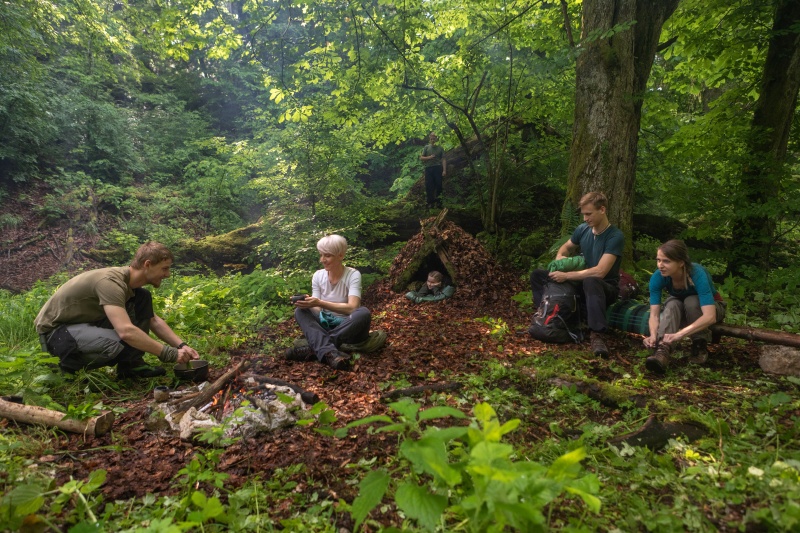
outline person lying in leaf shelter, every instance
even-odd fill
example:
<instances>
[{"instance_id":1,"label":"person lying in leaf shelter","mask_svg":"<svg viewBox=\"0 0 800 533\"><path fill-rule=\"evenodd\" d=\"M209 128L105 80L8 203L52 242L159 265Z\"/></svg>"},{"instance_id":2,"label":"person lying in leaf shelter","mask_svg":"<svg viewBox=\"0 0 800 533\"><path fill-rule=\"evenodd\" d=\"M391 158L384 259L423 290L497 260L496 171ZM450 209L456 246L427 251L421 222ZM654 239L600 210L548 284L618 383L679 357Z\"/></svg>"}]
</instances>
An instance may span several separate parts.
<instances>
[{"instance_id":1,"label":"person lying in leaf shelter","mask_svg":"<svg viewBox=\"0 0 800 533\"><path fill-rule=\"evenodd\" d=\"M431 271L428 275L425 283L421 285L419 289L415 291L410 291L404 296L413 302L418 303L432 301L440 301L450 297L455 293L455 288L443 274L437 271Z\"/></svg>"}]
</instances>

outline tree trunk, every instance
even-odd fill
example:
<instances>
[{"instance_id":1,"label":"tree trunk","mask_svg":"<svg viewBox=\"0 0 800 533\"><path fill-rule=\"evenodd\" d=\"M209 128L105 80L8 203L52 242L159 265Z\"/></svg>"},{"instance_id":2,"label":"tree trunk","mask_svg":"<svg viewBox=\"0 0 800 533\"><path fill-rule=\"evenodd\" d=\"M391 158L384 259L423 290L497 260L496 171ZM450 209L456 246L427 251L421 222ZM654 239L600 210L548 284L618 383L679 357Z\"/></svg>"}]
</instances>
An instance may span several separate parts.
<instances>
[{"instance_id":1,"label":"tree trunk","mask_svg":"<svg viewBox=\"0 0 800 533\"><path fill-rule=\"evenodd\" d=\"M779 204L785 199L781 195L783 178L789 174L784 164L800 86L800 32L795 28L800 22L800 3L795 0L777 0L771 38L763 71L759 97L756 103L748 143L749 161L742 173L743 200L736 210L740 217L734 224L733 235L733 246L728 271L736 275L745 275L748 267L756 267L762 272L769 268L770 250L774 241L777 218L784 207Z\"/></svg>"},{"instance_id":2,"label":"tree trunk","mask_svg":"<svg viewBox=\"0 0 800 533\"><path fill-rule=\"evenodd\" d=\"M632 209L638 136L643 96L654 59L662 26L675 10L680 0L585 0L583 4L582 52L578 58L576 70L576 100L568 177L567 207L574 208L583 194L590 191L603 191L609 199L609 218L626 236L624 261L630 262L632 258Z\"/></svg>"}]
</instances>

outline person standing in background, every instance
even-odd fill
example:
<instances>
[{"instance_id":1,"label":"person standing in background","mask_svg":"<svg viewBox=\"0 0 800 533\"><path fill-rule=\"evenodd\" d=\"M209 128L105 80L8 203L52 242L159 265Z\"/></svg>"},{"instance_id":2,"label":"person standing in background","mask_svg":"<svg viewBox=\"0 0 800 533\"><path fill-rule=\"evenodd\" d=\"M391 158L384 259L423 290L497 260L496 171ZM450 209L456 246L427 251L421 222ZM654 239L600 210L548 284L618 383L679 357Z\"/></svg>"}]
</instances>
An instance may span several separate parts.
<instances>
[{"instance_id":1,"label":"person standing in background","mask_svg":"<svg viewBox=\"0 0 800 533\"><path fill-rule=\"evenodd\" d=\"M443 189L442 181L447 171L447 164L444 154L443 148L437 145L438 138L435 133L431 133L429 137L429 144L425 146L419 158L423 161L425 172L426 205L429 209L435 207L442 208L442 202L441 198Z\"/></svg>"}]
</instances>

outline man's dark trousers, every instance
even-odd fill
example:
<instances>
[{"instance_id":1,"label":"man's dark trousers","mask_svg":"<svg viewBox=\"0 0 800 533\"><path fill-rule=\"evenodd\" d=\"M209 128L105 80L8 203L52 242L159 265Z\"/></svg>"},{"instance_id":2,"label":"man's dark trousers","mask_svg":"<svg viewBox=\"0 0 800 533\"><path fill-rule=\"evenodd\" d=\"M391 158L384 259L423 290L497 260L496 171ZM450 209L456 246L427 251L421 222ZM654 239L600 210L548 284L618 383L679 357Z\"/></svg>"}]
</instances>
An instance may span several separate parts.
<instances>
[{"instance_id":1,"label":"man's dark trousers","mask_svg":"<svg viewBox=\"0 0 800 533\"><path fill-rule=\"evenodd\" d=\"M441 198L443 190L443 165L435 165L433 166L425 167L425 176L426 202L428 207L442 207L442 202Z\"/></svg>"}]
</instances>

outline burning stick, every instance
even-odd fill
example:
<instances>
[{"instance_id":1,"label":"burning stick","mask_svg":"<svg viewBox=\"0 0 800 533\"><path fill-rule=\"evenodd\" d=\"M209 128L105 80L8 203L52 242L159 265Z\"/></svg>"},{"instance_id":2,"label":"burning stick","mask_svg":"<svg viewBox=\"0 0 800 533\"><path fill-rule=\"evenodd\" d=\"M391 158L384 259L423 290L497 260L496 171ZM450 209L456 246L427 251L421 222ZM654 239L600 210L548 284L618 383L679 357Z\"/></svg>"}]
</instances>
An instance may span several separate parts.
<instances>
[{"instance_id":1,"label":"burning stick","mask_svg":"<svg viewBox=\"0 0 800 533\"><path fill-rule=\"evenodd\" d=\"M211 401L214 396L230 381L247 368L249 362L245 360L241 362L232 369L219 378L213 383L208 386L198 394L186 399L182 399L169 403L175 406L175 412L184 412L192 407L198 408Z\"/></svg>"},{"instance_id":2,"label":"burning stick","mask_svg":"<svg viewBox=\"0 0 800 533\"><path fill-rule=\"evenodd\" d=\"M288 387L296 393L301 395L302 401L307 404L313 405L321 401L318 395L313 392L307 391L296 385L277 378L249 374L248 377L260 383L267 383L273 385Z\"/></svg>"}]
</instances>

